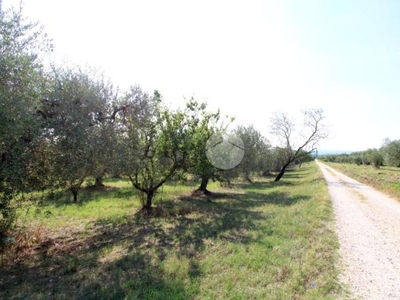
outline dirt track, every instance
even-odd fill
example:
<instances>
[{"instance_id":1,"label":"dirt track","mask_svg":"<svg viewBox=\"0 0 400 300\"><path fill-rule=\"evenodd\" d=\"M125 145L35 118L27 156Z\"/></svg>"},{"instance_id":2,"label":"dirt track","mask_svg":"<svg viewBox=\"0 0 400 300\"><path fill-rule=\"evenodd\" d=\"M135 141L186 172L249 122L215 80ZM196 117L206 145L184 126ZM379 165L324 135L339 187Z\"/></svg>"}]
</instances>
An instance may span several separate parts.
<instances>
[{"instance_id":1,"label":"dirt track","mask_svg":"<svg viewBox=\"0 0 400 300\"><path fill-rule=\"evenodd\" d=\"M343 272L342 281L350 287L354 297L371 300L400 299L400 202L393 199L367 186L352 179L317 161L319 166L323 173L327 182L335 213L336 221L336 231L338 235L340 244L340 252L343 263Z\"/></svg>"}]
</instances>

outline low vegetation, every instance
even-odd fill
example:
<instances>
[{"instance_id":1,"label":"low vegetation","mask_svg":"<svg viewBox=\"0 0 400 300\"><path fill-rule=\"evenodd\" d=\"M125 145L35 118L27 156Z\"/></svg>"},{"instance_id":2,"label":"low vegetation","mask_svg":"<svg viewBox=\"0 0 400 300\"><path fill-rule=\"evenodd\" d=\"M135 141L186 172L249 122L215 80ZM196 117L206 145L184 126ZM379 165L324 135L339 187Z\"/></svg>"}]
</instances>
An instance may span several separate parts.
<instances>
[{"instance_id":1,"label":"low vegetation","mask_svg":"<svg viewBox=\"0 0 400 300\"><path fill-rule=\"evenodd\" d=\"M150 214L140 209L138 194L127 181L117 180L105 181L106 186L101 189L85 188L81 193L81 203L71 203L70 195L63 192L38 197L41 203L27 210L19 210L21 226L27 224L23 236L17 236L21 243L6 253L0 281L0 298L59 299L243 299L335 299L342 291L338 283L336 264L338 243L332 228L332 210L325 183L316 165L312 163L299 169L289 171L283 181L273 183L273 177L256 180L252 183L234 182L231 187L220 188L217 183L210 184L213 194L192 193L196 186L191 184L179 185L170 183L164 186L155 197L155 205Z\"/></svg>"}]
</instances>

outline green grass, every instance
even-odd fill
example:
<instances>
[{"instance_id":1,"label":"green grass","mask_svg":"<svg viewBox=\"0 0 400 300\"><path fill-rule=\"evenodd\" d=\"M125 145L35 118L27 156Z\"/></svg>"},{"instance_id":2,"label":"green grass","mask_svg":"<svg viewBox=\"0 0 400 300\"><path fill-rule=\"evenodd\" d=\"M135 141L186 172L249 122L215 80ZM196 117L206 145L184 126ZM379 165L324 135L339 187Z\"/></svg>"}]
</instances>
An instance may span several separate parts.
<instances>
[{"instance_id":1,"label":"green grass","mask_svg":"<svg viewBox=\"0 0 400 300\"><path fill-rule=\"evenodd\" d=\"M358 165L352 164L330 163L326 163L326 164L356 180L371 186L382 192L386 193L392 196L398 200L400 200L400 168L393 167L383 166L378 169L371 166Z\"/></svg>"},{"instance_id":2,"label":"green grass","mask_svg":"<svg viewBox=\"0 0 400 300\"><path fill-rule=\"evenodd\" d=\"M288 172L279 183L275 183L270 179L261 179L252 184L238 182L231 188L221 188L214 182L209 188L216 193L209 197L192 195L188 192L194 189L193 185L167 185L158 195L155 208L151 216L144 215L140 210L136 192L121 182L106 183L120 188L101 191L85 191L80 204L69 204L62 196L57 200L45 201L40 213L35 214L33 208L26 216L26 223L42 224L40 242L22 250L17 254L7 256L0 280L0 298L59 299L298 299L335 299L344 293L338 282L337 255L338 242L332 228L332 210L325 183L316 165L312 163L302 169Z\"/></svg>"}]
</instances>

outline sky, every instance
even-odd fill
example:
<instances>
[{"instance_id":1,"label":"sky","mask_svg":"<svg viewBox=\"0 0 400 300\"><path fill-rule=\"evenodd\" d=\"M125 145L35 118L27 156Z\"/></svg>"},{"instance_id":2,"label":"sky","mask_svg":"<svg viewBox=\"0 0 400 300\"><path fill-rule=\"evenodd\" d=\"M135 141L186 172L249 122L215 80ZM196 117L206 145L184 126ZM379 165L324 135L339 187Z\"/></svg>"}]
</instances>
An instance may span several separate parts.
<instances>
[{"instance_id":1,"label":"sky","mask_svg":"<svg viewBox=\"0 0 400 300\"><path fill-rule=\"evenodd\" d=\"M25 0L23 14L33 21L39 21L55 44L54 61L98 67L122 90L137 84L150 93L156 88L171 106L183 106L185 99L192 97L200 101L207 101L211 110L220 108L222 113L234 117L237 125L253 125L271 140L270 125L271 114L276 111L283 111L299 120L301 110L312 108L323 108L331 136L320 143L319 150L338 150L355 151L381 147L384 138L400 140L400 1L348 0L317 1L313 0L292 1L182 0L116 0L112 1L92 0ZM19 5L19 0L3 0L3 9Z\"/></svg>"}]
</instances>

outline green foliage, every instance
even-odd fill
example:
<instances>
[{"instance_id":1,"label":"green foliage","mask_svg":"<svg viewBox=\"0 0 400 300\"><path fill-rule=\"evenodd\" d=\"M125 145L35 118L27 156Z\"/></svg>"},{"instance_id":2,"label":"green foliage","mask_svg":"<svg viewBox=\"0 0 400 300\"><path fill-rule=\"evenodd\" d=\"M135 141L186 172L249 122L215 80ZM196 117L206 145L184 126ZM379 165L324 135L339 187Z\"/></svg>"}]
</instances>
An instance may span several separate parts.
<instances>
[{"instance_id":1,"label":"green foliage","mask_svg":"<svg viewBox=\"0 0 400 300\"><path fill-rule=\"evenodd\" d=\"M384 158L385 164L389 166L400 167L400 140L397 140L391 141L387 139L384 143L384 144L380 150Z\"/></svg>"},{"instance_id":2,"label":"green foliage","mask_svg":"<svg viewBox=\"0 0 400 300\"><path fill-rule=\"evenodd\" d=\"M362 157L358 155L355 155L351 157L352 164L353 163L357 165L361 165L363 163L362 158Z\"/></svg>"},{"instance_id":3,"label":"green foliage","mask_svg":"<svg viewBox=\"0 0 400 300\"><path fill-rule=\"evenodd\" d=\"M235 129L234 133L239 136L242 140L244 144L245 149L243 158L241 162L237 168L238 173L244 176L249 181L251 174L261 175L263 173L267 170L269 170L272 163L272 160L270 148L271 146L268 140L257 130L251 125L246 127L244 126L239 126Z\"/></svg>"},{"instance_id":4,"label":"green foliage","mask_svg":"<svg viewBox=\"0 0 400 300\"><path fill-rule=\"evenodd\" d=\"M120 137L124 155L123 160L125 164L124 172L130 179L134 187L147 195L142 201L143 208L151 209L154 195L157 191L166 181L171 179L178 171L187 169L193 150L197 143L199 129L202 125L198 117L198 110L204 110L204 106L198 105L193 101L188 104L185 110L169 110L163 106L159 93L155 92L152 97L137 88L133 88L126 98L127 104L130 108L128 114L123 123L123 131ZM140 106L144 113L138 117L136 112Z\"/></svg>"},{"instance_id":5,"label":"green foliage","mask_svg":"<svg viewBox=\"0 0 400 300\"><path fill-rule=\"evenodd\" d=\"M207 142L213 134L217 134L224 130L223 125L219 125L220 115L219 111L214 113L206 111L207 105L204 103L199 103L192 98L187 104L186 111L190 119L197 120L197 122L193 128L193 133L191 137L192 142L187 163L185 169L196 177L203 180L200 188L203 192L207 192L207 185L209 180L220 180L221 171L210 163L206 155L207 147Z\"/></svg>"},{"instance_id":6,"label":"green foliage","mask_svg":"<svg viewBox=\"0 0 400 300\"><path fill-rule=\"evenodd\" d=\"M362 164L364 163L362 154L361 152L358 152L353 154L342 153L344 154L332 155L327 155L321 156L321 160L325 162L329 162L346 163L358 163Z\"/></svg>"},{"instance_id":7,"label":"green foliage","mask_svg":"<svg viewBox=\"0 0 400 300\"><path fill-rule=\"evenodd\" d=\"M310 162L314 159L312 154L306 151L302 150L300 150L296 159L294 162L298 165L301 166L303 163Z\"/></svg>"},{"instance_id":8,"label":"green foliage","mask_svg":"<svg viewBox=\"0 0 400 300\"><path fill-rule=\"evenodd\" d=\"M43 80L43 74L41 60L42 53L51 50L51 43L37 26L37 24L27 22L22 16L21 12L10 10L0 14L0 236L12 226L15 214L14 209L18 202L12 201L17 195L34 187L28 186L29 166L31 162L34 140L39 134L40 123L36 111L39 106Z\"/></svg>"},{"instance_id":9,"label":"green foliage","mask_svg":"<svg viewBox=\"0 0 400 300\"><path fill-rule=\"evenodd\" d=\"M366 164L371 164L373 167L378 168L383 165L384 160L382 155L379 151L378 149L368 149L368 150L364 152L363 156L367 162Z\"/></svg>"},{"instance_id":10,"label":"green foliage","mask_svg":"<svg viewBox=\"0 0 400 300\"><path fill-rule=\"evenodd\" d=\"M326 162L331 162L351 164L362 165L371 165L375 168L378 168L384 164L385 162L382 149L381 150L375 149L369 149L365 151L354 152L349 154L345 153L337 155L329 155L321 157L322 160Z\"/></svg>"},{"instance_id":11,"label":"green foliage","mask_svg":"<svg viewBox=\"0 0 400 300\"><path fill-rule=\"evenodd\" d=\"M113 97L112 87L100 76L89 71L54 68L52 75L48 80L46 93L43 102L43 107L40 113L44 120L43 134L40 141L44 145L41 157L48 161L46 172L51 179L51 185L58 187L66 187L73 192L75 202L79 189L86 178L91 175L104 175L107 162L107 152L111 144L110 140L112 127L105 118Z\"/></svg>"},{"instance_id":12,"label":"green foliage","mask_svg":"<svg viewBox=\"0 0 400 300\"><path fill-rule=\"evenodd\" d=\"M271 171L278 172L282 169L286 162L292 159L293 153L292 149L288 148L280 147L274 147L271 152L272 160L271 166L269 170L267 171Z\"/></svg>"}]
</instances>

